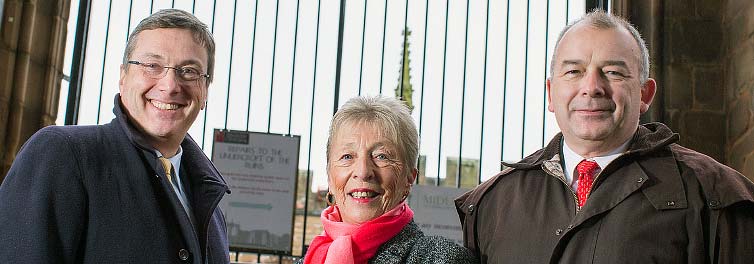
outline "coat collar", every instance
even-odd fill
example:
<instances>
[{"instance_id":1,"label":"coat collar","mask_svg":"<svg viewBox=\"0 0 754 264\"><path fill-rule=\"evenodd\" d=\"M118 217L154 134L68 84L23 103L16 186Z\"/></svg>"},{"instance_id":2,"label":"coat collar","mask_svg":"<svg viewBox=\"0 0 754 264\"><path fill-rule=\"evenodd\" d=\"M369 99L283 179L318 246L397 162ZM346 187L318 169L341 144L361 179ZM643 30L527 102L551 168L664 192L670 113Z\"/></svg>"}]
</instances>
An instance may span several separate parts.
<instances>
[{"instance_id":1,"label":"coat collar","mask_svg":"<svg viewBox=\"0 0 754 264\"><path fill-rule=\"evenodd\" d=\"M632 139L628 149L625 155L640 155L657 150L676 142L679 138L678 134L673 132L666 126L660 123L648 123L639 126ZM503 162L503 165L517 169L529 169L535 167L539 167L544 161L552 159L555 156L559 155L562 148L562 143L563 137L562 133L558 133L548 144L545 148L538 150L538 151L515 163L509 163Z\"/></svg>"},{"instance_id":2,"label":"coat collar","mask_svg":"<svg viewBox=\"0 0 754 264\"><path fill-rule=\"evenodd\" d=\"M223 192L230 193L227 184L212 162L206 157L201 149L195 141L187 133L180 145L184 152L182 163L190 165L190 178L193 183L207 183L220 186ZM114 105L113 112L115 115L114 123L118 124L126 135L130 142L139 148L149 157L156 159L155 149L148 144L146 139L142 132L137 129L132 123L130 118L124 110L120 99L120 94L116 94L114 100Z\"/></svg>"}]
</instances>

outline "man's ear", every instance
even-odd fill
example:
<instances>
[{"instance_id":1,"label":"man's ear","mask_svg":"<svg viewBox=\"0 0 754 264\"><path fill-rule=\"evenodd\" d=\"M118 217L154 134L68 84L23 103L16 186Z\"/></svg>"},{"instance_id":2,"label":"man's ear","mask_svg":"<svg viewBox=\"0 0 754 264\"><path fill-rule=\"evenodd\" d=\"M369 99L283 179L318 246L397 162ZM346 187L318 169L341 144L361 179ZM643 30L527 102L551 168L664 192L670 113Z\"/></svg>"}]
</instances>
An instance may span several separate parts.
<instances>
[{"instance_id":1,"label":"man's ear","mask_svg":"<svg viewBox=\"0 0 754 264\"><path fill-rule=\"evenodd\" d=\"M124 81L126 74L126 69L124 64L121 64L119 73L120 71L119 86L119 91L122 95L124 91L123 92Z\"/></svg>"},{"instance_id":2,"label":"man's ear","mask_svg":"<svg viewBox=\"0 0 754 264\"><path fill-rule=\"evenodd\" d=\"M551 80L552 79L548 78L546 80L546 87L547 103L548 103L547 107L548 111L553 112L554 112L554 108L552 104L551 95Z\"/></svg>"},{"instance_id":3,"label":"man's ear","mask_svg":"<svg viewBox=\"0 0 754 264\"><path fill-rule=\"evenodd\" d=\"M642 85L641 90L641 100L640 113L645 113L649 108L653 100L653 98L656 93L656 82L653 78L648 78L648 80Z\"/></svg>"}]
</instances>

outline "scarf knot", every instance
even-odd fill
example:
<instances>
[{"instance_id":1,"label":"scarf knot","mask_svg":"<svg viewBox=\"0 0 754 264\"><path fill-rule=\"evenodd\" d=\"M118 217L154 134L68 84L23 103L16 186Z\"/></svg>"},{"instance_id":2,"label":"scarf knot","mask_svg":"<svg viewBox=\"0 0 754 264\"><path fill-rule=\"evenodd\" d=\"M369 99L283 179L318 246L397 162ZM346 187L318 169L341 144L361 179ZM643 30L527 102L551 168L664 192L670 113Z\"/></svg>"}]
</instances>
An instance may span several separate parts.
<instances>
[{"instance_id":1,"label":"scarf knot","mask_svg":"<svg viewBox=\"0 0 754 264\"><path fill-rule=\"evenodd\" d=\"M334 206L329 207L320 214L324 229L323 233L314 238L304 259L304 264L319 263L329 263L346 264L365 263L375 255L379 247L396 235L413 219L413 212L404 201L394 208L378 217L360 225L346 223L342 221L338 207Z\"/></svg>"}]
</instances>

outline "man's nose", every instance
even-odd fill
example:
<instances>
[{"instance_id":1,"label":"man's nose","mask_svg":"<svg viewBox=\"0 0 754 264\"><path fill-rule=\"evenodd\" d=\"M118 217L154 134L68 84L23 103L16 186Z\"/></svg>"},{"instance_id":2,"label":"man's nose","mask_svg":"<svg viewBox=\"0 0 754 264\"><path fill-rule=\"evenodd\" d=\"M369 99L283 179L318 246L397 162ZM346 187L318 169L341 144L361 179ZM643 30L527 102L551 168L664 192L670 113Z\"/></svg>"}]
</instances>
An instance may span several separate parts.
<instances>
[{"instance_id":1,"label":"man's nose","mask_svg":"<svg viewBox=\"0 0 754 264\"><path fill-rule=\"evenodd\" d=\"M175 69L168 68L164 76L157 81L157 86L161 91L165 91L169 93L173 93L178 92L180 81L179 77Z\"/></svg>"},{"instance_id":2,"label":"man's nose","mask_svg":"<svg viewBox=\"0 0 754 264\"><path fill-rule=\"evenodd\" d=\"M590 70L592 71L587 71L586 75L581 84L581 95L585 96L594 97L601 97L605 95L605 91L608 84L607 80L599 70Z\"/></svg>"}]
</instances>

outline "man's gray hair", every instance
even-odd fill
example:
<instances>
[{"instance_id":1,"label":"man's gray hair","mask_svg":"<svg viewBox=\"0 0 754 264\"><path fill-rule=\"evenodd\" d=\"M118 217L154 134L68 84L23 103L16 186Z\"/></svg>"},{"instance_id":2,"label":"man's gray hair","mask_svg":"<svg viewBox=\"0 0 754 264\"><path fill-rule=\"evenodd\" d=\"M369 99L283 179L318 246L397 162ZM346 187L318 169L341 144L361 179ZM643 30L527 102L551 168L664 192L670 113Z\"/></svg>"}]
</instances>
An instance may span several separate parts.
<instances>
[{"instance_id":1,"label":"man's gray hair","mask_svg":"<svg viewBox=\"0 0 754 264\"><path fill-rule=\"evenodd\" d=\"M405 169L404 173L410 173L412 169L417 168L419 146L417 129L409 110L405 103L395 98L378 96L374 97L366 97L359 96L350 99L337 111L332 120L329 132L327 144L327 160L329 164L331 145L334 136L338 133L348 132L340 130L345 126L362 123L374 126L387 139L397 148L399 158Z\"/></svg>"},{"instance_id":2,"label":"man's gray hair","mask_svg":"<svg viewBox=\"0 0 754 264\"><path fill-rule=\"evenodd\" d=\"M123 57L123 66L128 67L128 61L133 52L136 47L139 33L146 30L151 30L165 28L186 29L192 32L195 40L206 49L208 57L207 67L206 71L210 76L207 81L208 85L212 81L214 68L215 56L215 43L211 33L206 24L202 22L191 13L177 9L164 9L154 13L141 21L129 35Z\"/></svg>"},{"instance_id":3,"label":"man's gray hair","mask_svg":"<svg viewBox=\"0 0 754 264\"><path fill-rule=\"evenodd\" d=\"M648 80L650 67L649 52L645 42L641 35L635 27L625 19L621 17L609 14L601 10L597 9L586 14L581 18L570 23L561 31L557 39L554 51L551 60L550 77L554 76L555 61L559 44L566 32L571 29L574 25L584 22L598 29L614 29L621 27L629 31L636 42L640 50L640 59L639 68L640 72L639 79L642 84Z\"/></svg>"}]
</instances>

